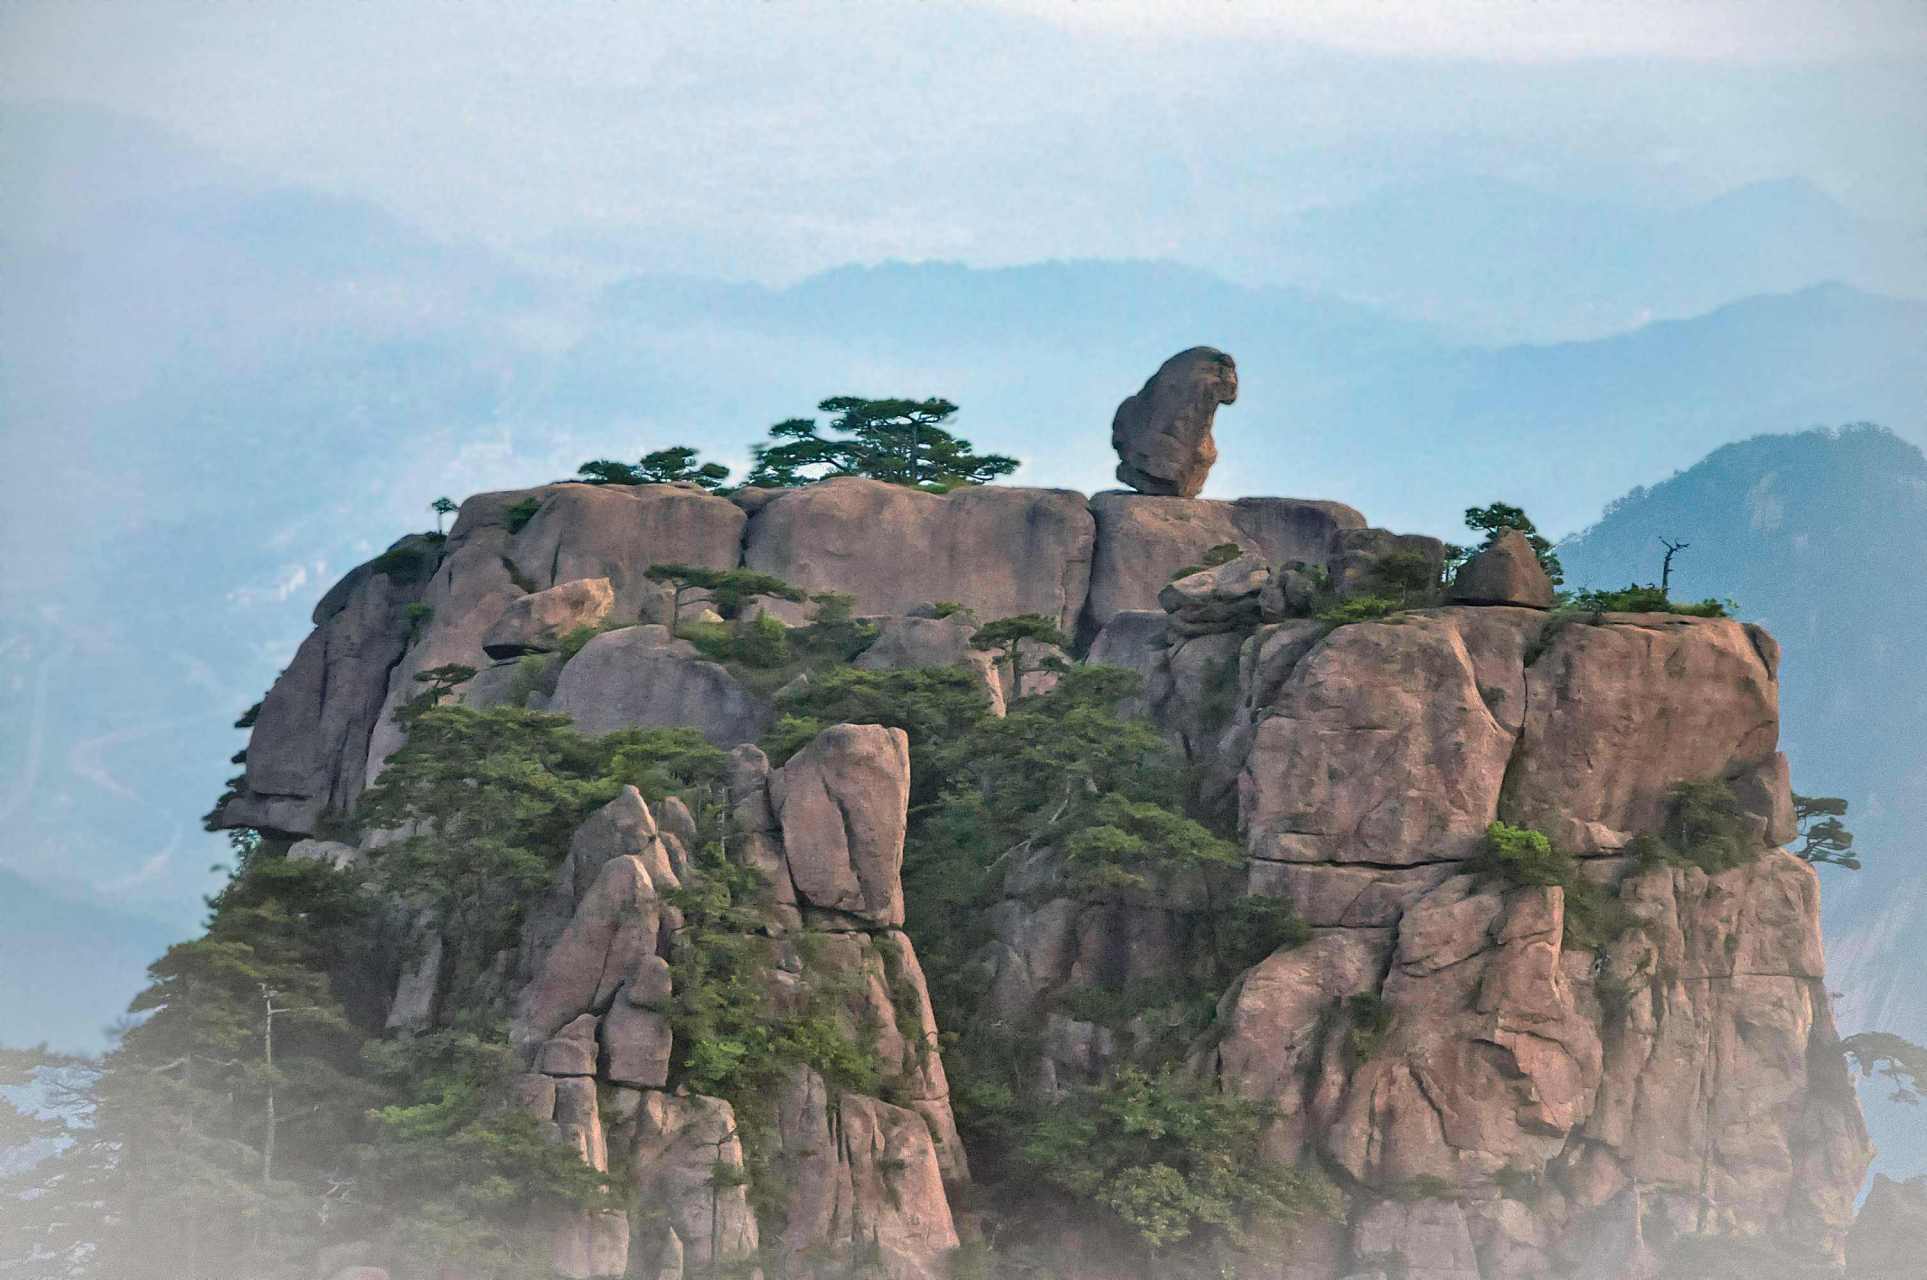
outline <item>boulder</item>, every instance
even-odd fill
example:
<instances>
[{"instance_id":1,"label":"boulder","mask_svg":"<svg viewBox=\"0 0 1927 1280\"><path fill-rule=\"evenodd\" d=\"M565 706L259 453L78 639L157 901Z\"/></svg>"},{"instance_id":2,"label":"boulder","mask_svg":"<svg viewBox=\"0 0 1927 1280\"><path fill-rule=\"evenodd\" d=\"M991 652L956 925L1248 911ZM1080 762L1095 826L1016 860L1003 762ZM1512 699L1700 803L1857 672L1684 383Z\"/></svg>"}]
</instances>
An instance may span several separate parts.
<instances>
[{"instance_id":1,"label":"boulder","mask_svg":"<svg viewBox=\"0 0 1927 1280\"><path fill-rule=\"evenodd\" d=\"M603 633L592 640L563 667L547 710L569 716L582 734L597 736L623 729L684 726L694 728L715 745L728 747L757 738L769 720L769 710L720 665L701 659L687 642L673 638L661 626L637 626Z\"/></svg>"},{"instance_id":2,"label":"boulder","mask_svg":"<svg viewBox=\"0 0 1927 1280\"><path fill-rule=\"evenodd\" d=\"M1323 567L1309 564L1303 561L1290 561L1276 567L1270 580L1260 593L1260 613L1265 622L1272 623L1309 617L1317 608L1326 585L1326 573Z\"/></svg>"},{"instance_id":3,"label":"boulder","mask_svg":"<svg viewBox=\"0 0 1927 1280\"><path fill-rule=\"evenodd\" d=\"M1135 672L1144 680L1141 692L1125 702L1120 714L1131 715L1144 714L1151 704L1154 685L1165 662L1169 638L1166 614L1161 610L1131 610L1115 614L1096 635L1085 660L1092 665L1118 666Z\"/></svg>"},{"instance_id":4,"label":"boulder","mask_svg":"<svg viewBox=\"0 0 1927 1280\"><path fill-rule=\"evenodd\" d=\"M770 778L769 796L781 830L783 854L800 900L811 907L845 914L872 925L901 926L904 914L900 877L909 790L908 737L902 730L875 725L838 725L824 731Z\"/></svg>"},{"instance_id":5,"label":"boulder","mask_svg":"<svg viewBox=\"0 0 1927 1280\"><path fill-rule=\"evenodd\" d=\"M630 1226L626 1212L578 1210L567 1214L551 1240L551 1271L563 1280L611 1280L628 1274Z\"/></svg>"},{"instance_id":6,"label":"boulder","mask_svg":"<svg viewBox=\"0 0 1927 1280\"><path fill-rule=\"evenodd\" d=\"M640 1006L631 999L617 999L602 1020L600 1032L605 1078L616 1083L658 1089L667 1083L672 1047L672 1037L668 1019L664 1012ZM649 957L661 964L657 957ZM668 975L664 964L663 975Z\"/></svg>"},{"instance_id":7,"label":"boulder","mask_svg":"<svg viewBox=\"0 0 1927 1280\"><path fill-rule=\"evenodd\" d=\"M1457 603L1481 605L1509 605L1541 609L1550 609L1555 601L1553 584L1523 532L1507 529L1489 545L1472 556L1458 571L1448 592L1448 599Z\"/></svg>"},{"instance_id":8,"label":"boulder","mask_svg":"<svg viewBox=\"0 0 1927 1280\"><path fill-rule=\"evenodd\" d=\"M583 579L607 579L613 594L611 617L625 621L640 618L644 603L659 595L659 585L646 578L647 569L656 564L679 563L714 568L736 567L747 516L735 503L692 487L668 484L639 486L564 484L530 492L541 507L513 537L507 553L515 573L536 591Z\"/></svg>"},{"instance_id":9,"label":"boulder","mask_svg":"<svg viewBox=\"0 0 1927 1280\"><path fill-rule=\"evenodd\" d=\"M782 1175L778 1182L789 1189L782 1252L798 1259L829 1258L847 1262L860 1252L872 1252L889 1280L941 1280L949 1274L945 1256L959 1245L931 1132L918 1112L850 1092L832 1098L818 1074L798 1068L776 1101L776 1164Z\"/></svg>"},{"instance_id":10,"label":"boulder","mask_svg":"<svg viewBox=\"0 0 1927 1280\"><path fill-rule=\"evenodd\" d=\"M1221 1001L1215 1069L1226 1089L1239 1097L1277 1107L1277 1117L1266 1136L1266 1156L1284 1162L1296 1162L1318 1135L1312 1127L1314 1093L1324 1085L1316 1071L1326 1048L1324 1032L1339 1001L1374 989L1392 944L1389 930L1337 929L1321 933L1300 947L1278 951L1249 970Z\"/></svg>"},{"instance_id":11,"label":"boulder","mask_svg":"<svg viewBox=\"0 0 1927 1280\"><path fill-rule=\"evenodd\" d=\"M1197 636L1255 629L1260 620L1259 595L1271 580L1270 570L1261 557L1246 553L1215 567L1207 568L1178 579L1161 588L1157 602L1170 617L1170 633L1175 636Z\"/></svg>"},{"instance_id":12,"label":"boulder","mask_svg":"<svg viewBox=\"0 0 1927 1280\"><path fill-rule=\"evenodd\" d=\"M553 947L537 959L531 979L516 999L512 1030L516 1044L529 1047L549 1038L583 1013L607 1009L621 985L639 972L646 957L656 955L663 908L642 858L621 855L606 862Z\"/></svg>"},{"instance_id":13,"label":"boulder","mask_svg":"<svg viewBox=\"0 0 1927 1280\"><path fill-rule=\"evenodd\" d=\"M579 628L594 628L609 614L614 604L614 592L607 577L571 581L513 600L483 638L483 648L490 658L501 660L533 652L550 652L559 647L563 638Z\"/></svg>"},{"instance_id":14,"label":"boulder","mask_svg":"<svg viewBox=\"0 0 1927 1280\"><path fill-rule=\"evenodd\" d=\"M856 667L869 670L892 670L923 667L958 667L968 671L984 690L994 716L1005 714L1005 694L995 654L971 647L970 638L981 625L971 614L960 613L941 618L910 616L879 619L877 639L853 662Z\"/></svg>"},{"instance_id":15,"label":"boulder","mask_svg":"<svg viewBox=\"0 0 1927 1280\"><path fill-rule=\"evenodd\" d=\"M1444 573L1445 553L1443 541L1423 535L1397 534L1382 529L1352 528L1338 531L1328 565L1331 590L1340 599L1372 595L1395 595L1426 592L1435 588Z\"/></svg>"},{"instance_id":16,"label":"boulder","mask_svg":"<svg viewBox=\"0 0 1927 1280\"><path fill-rule=\"evenodd\" d=\"M1373 1202L1353 1225L1351 1246L1354 1257L1363 1265L1374 1265L1410 1280L1483 1280L1462 1206L1451 1200L1427 1199L1423 1200L1381 1200Z\"/></svg>"},{"instance_id":17,"label":"boulder","mask_svg":"<svg viewBox=\"0 0 1927 1280\"><path fill-rule=\"evenodd\" d=\"M1091 496L1089 507L1095 523L1094 556L1091 569L1087 626L1102 629L1119 611L1156 609L1159 592L1180 568L1197 565L1211 548L1230 543L1274 566L1298 560L1323 567L1330 558L1335 538L1341 530L1364 527L1364 516L1345 504L1286 498L1247 498L1225 501L1107 492Z\"/></svg>"},{"instance_id":18,"label":"boulder","mask_svg":"<svg viewBox=\"0 0 1927 1280\"><path fill-rule=\"evenodd\" d=\"M669 1274L708 1275L718 1272L720 1265L754 1256L760 1244L756 1220L747 1199L747 1177L716 1178L718 1168L739 1176L743 1168L743 1151L734 1111L726 1101L705 1096L644 1090L634 1122L633 1153L626 1166L633 1169L639 1202L651 1209L650 1220L632 1246L641 1261L657 1266L640 1274L662 1275L664 1262L675 1257L687 1268Z\"/></svg>"},{"instance_id":19,"label":"boulder","mask_svg":"<svg viewBox=\"0 0 1927 1280\"><path fill-rule=\"evenodd\" d=\"M411 933L411 958L403 966L385 1021L387 1030L409 1032L425 1030L433 1025L441 984L444 943L440 930L427 921L421 921Z\"/></svg>"},{"instance_id":20,"label":"boulder","mask_svg":"<svg viewBox=\"0 0 1927 1280\"><path fill-rule=\"evenodd\" d=\"M1095 525L1083 497L1070 491L971 485L942 496L858 477L843 477L792 490L764 506L750 523L744 546L744 564L813 592L843 592L855 597L858 614L901 615L933 599L957 601L986 621L1027 613L1045 614L1067 630L1074 626L1087 594Z\"/></svg>"},{"instance_id":21,"label":"boulder","mask_svg":"<svg viewBox=\"0 0 1927 1280\"><path fill-rule=\"evenodd\" d=\"M538 1052L535 1065L538 1072L552 1077L590 1077L596 1075L598 1055L597 1039L598 1019L592 1014L585 1013L574 1019L556 1035L545 1041Z\"/></svg>"},{"instance_id":22,"label":"boulder","mask_svg":"<svg viewBox=\"0 0 1927 1280\"><path fill-rule=\"evenodd\" d=\"M1195 497L1201 490L1218 456L1211 431L1218 406L1236 402L1238 383L1235 362L1228 354L1210 347L1194 347L1168 358L1138 392L1121 401L1112 423L1112 443L1120 458L1116 477L1132 489L1147 494Z\"/></svg>"}]
</instances>

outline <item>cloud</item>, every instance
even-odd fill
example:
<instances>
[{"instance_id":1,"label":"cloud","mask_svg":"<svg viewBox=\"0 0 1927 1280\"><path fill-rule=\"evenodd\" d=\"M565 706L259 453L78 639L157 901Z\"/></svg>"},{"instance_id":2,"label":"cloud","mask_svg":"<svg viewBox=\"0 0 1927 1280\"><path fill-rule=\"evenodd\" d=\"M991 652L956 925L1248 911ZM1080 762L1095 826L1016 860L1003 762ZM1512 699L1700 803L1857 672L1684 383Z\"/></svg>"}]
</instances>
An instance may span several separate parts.
<instances>
[{"instance_id":1,"label":"cloud","mask_svg":"<svg viewBox=\"0 0 1927 1280\"><path fill-rule=\"evenodd\" d=\"M119 876L97 881L94 887L102 893L111 896L124 894L134 889L159 881L167 874L179 845L179 835L177 831L166 850L154 854L145 860L134 870Z\"/></svg>"},{"instance_id":2,"label":"cloud","mask_svg":"<svg viewBox=\"0 0 1927 1280\"><path fill-rule=\"evenodd\" d=\"M1552 0L1312 0L1286 4L1249 0L1218 0L1214 3L1171 4L1168 0L994 0L1001 7L1075 30L1110 33L1148 41L1209 38L1313 45L1365 55L1528 62L1637 57L1803 61L1852 56L1884 56L1927 48L1927 23L1918 0Z\"/></svg>"}]
</instances>

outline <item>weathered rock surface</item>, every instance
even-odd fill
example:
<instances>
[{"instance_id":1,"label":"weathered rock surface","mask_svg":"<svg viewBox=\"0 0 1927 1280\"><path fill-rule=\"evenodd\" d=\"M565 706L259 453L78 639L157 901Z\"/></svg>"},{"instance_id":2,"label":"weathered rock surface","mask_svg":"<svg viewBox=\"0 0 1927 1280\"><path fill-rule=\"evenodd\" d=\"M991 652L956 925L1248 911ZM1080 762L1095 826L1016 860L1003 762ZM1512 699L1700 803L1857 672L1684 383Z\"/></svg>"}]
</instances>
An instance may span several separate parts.
<instances>
[{"instance_id":1,"label":"weathered rock surface","mask_svg":"<svg viewBox=\"0 0 1927 1280\"><path fill-rule=\"evenodd\" d=\"M1546 638L1544 651L1526 672L1524 729L1508 783L1507 820L1540 828L1564 847L1581 852L1621 848L1639 833L1659 830L1670 788L1683 781L1734 777L1772 763L1778 735L1777 650L1758 628L1731 620L1615 613L1592 625L1567 625ZM1784 810L1774 798L1763 844L1792 839Z\"/></svg>"},{"instance_id":2,"label":"weathered rock surface","mask_svg":"<svg viewBox=\"0 0 1927 1280\"><path fill-rule=\"evenodd\" d=\"M470 519L470 507L492 508L491 494L465 504L448 541L448 551L419 601L429 611L414 640L388 676L386 694L367 743L366 780L373 781L406 737L394 714L424 690L416 675L447 665L464 665L478 670L489 664L480 642L511 602L527 593L511 577L506 556L510 538L505 523L484 521L480 512Z\"/></svg>"},{"instance_id":3,"label":"weathered rock surface","mask_svg":"<svg viewBox=\"0 0 1927 1280\"><path fill-rule=\"evenodd\" d=\"M1364 527L1365 519L1358 511L1339 503L1282 498L1248 498L1224 501L1107 492L1093 495L1089 505L1095 521L1095 542L1087 610L1089 627L1101 628L1121 611L1158 609L1158 593L1178 569L1195 564L1213 547L1231 543L1275 566L1295 561L1326 565L1340 530Z\"/></svg>"},{"instance_id":4,"label":"weathered rock surface","mask_svg":"<svg viewBox=\"0 0 1927 1280\"><path fill-rule=\"evenodd\" d=\"M713 743L726 747L757 738L770 719L769 708L747 692L724 667L699 657L692 645L671 637L664 626L644 625L607 632L590 641L563 667L547 710L570 716L579 731L594 736L629 728L683 726L696 728Z\"/></svg>"},{"instance_id":5,"label":"weathered rock surface","mask_svg":"<svg viewBox=\"0 0 1927 1280\"><path fill-rule=\"evenodd\" d=\"M842 725L826 730L771 777L769 787L772 809L779 823L790 875L801 901L818 909L838 912L872 925L901 926L904 912L900 881L909 787L908 737L903 731L872 725Z\"/></svg>"},{"instance_id":6,"label":"weathered rock surface","mask_svg":"<svg viewBox=\"0 0 1927 1280\"><path fill-rule=\"evenodd\" d=\"M1405 866L1468 857L1499 812L1500 793L1526 708L1524 651L1543 623L1542 614L1523 610L1455 609L1424 612L1339 628L1300 657L1259 714L1241 779L1242 819L1252 855L1261 860Z\"/></svg>"},{"instance_id":7,"label":"weathered rock surface","mask_svg":"<svg viewBox=\"0 0 1927 1280\"><path fill-rule=\"evenodd\" d=\"M826 481L788 492L763 506L748 526L743 559L748 568L771 573L811 592L841 592L855 596L857 613L901 615L932 600L957 601L986 621L1028 612L1046 615L1066 629L1074 626L1087 594L1095 524L1082 496L1068 491L994 486L966 487L941 496L853 476Z\"/></svg>"},{"instance_id":8,"label":"weathered rock surface","mask_svg":"<svg viewBox=\"0 0 1927 1280\"><path fill-rule=\"evenodd\" d=\"M1168 358L1137 393L1120 402L1112 424L1112 444L1121 459L1116 473L1120 481L1141 493L1194 497L1201 491L1217 456L1212 430L1217 407L1236 401L1238 386L1236 364L1228 354L1210 347L1195 347Z\"/></svg>"},{"instance_id":9,"label":"weathered rock surface","mask_svg":"<svg viewBox=\"0 0 1927 1280\"><path fill-rule=\"evenodd\" d=\"M711 1275L721 1264L754 1256L760 1241L756 1219L748 1203L746 1178L717 1179L715 1169L741 1173L745 1159L733 1108L721 1099L651 1090L644 1093L633 1126L633 1166L639 1199L655 1212L631 1247L636 1259L644 1264L643 1275ZM675 1271L668 1268L672 1258L681 1264Z\"/></svg>"},{"instance_id":10,"label":"weathered rock surface","mask_svg":"<svg viewBox=\"0 0 1927 1280\"><path fill-rule=\"evenodd\" d=\"M223 824L297 833L314 832L324 817L344 817L359 795L367 768L369 740L388 693L390 670L402 657L414 627L407 610L419 601L442 552L440 545L420 536L401 540L387 554L395 567L380 572L380 559L356 569L325 596L315 612L316 627L263 700L249 740L244 788L222 811Z\"/></svg>"},{"instance_id":11,"label":"weathered rock surface","mask_svg":"<svg viewBox=\"0 0 1927 1280\"><path fill-rule=\"evenodd\" d=\"M806 1070L799 1071L778 1101L779 1165L791 1190L782 1247L792 1257L830 1256L848 1260L858 1247L873 1246L882 1274L894 1280L940 1280L948 1274L947 1255L959 1245L930 1130L918 1112L847 1092L831 1100L820 1076Z\"/></svg>"},{"instance_id":12,"label":"weathered rock surface","mask_svg":"<svg viewBox=\"0 0 1927 1280\"><path fill-rule=\"evenodd\" d=\"M1447 597L1455 603L1517 606L1546 609L1554 604L1554 589L1550 579L1523 533L1508 529L1489 546L1473 555L1457 572Z\"/></svg>"},{"instance_id":13,"label":"weathered rock surface","mask_svg":"<svg viewBox=\"0 0 1927 1280\"><path fill-rule=\"evenodd\" d=\"M516 575L539 591L582 579L608 579L613 592L612 616L619 621L637 620L645 602L658 595L658 587L645 576L654 564L676 563L729 569L738 563L746 514L731 501L681 485L601 486L562 484L531 492L541 506L514 536L508 554Z\"/></svg>"},{"instance_id":14,"label":"weathered rock surface","mask_svg":"<svg viewBox=\"0 0 1927 1280\"><path fill-rule=\"evenodd\" d=\"M1158 604L1169 616L1170 633L1176 636L1196 636L1253 629L1260 621L1259 595L1272 578L1269 567L1260 556L1247 553L1215 567L1203 569L1168 583L1159 593Z\"/></svg>"},{"instance_id":15,"label":"weathered rock surface","mask_svg":"<svg viewBox=\"0 0 1927 1280\"><path fill-rule=\"evenodd\" d=\"M1766 853L1758 863L1718 875L1665 867L1633 876L1621 891L1640 924L1594 962L1562 941L1563 897L1557 888L1506 889L1463 875L1448 878L1409 906L1393 928L1337 928L1259 965L1227 999L1216 1065L1228 1088L1281 1105L1272 1150L1289 1160L1313 1150L1389 1200L1370 1201L1354 1223L1354 1262L1503 1278L1567 1274L1561 1253L1614 1228L1619 1196L1636 1186L1647 1203L1703 1230L1785 1236L1798 1257L1837 1257L1868 1148L1824 1006L1811 869L1785 853ZM1498 1202L1463 1221L1439 1207L1416 1236L1396 1197L1422 1185ZM1364 1050L1354 1031L1363 1015L1342 1001L1372 991L1385 1013Z\"/></svg>"},{"instance_id":16,"label":"weathered rock surface","mask_svg":"<svg viewBox=\"0 0 1927 1280\"><path fill-rule=\"evenodd\" d=\"M695 814L673 797L653 809L630 787L579 826L548 894L531 910L523 931L511 1033L529 1068L511 1087L514 1104L545 1119L593 1167L631 1169L645 1213L589 1210L566 1215L553 1234L552 1265L564 1277L693 1275L773 1249L793 1277L874 1253L887 1275L906 1280L939 1280L957 1243L946 1187L968 1181L969 1167L951 1110L934 1009L915 949L903 933L900 877L908 791L908 741L901 730L847 725L826 730L778 771L751 745L733 752L728 778L735 855L767 876L775 892L758 944L768 948L771 1008L796 1008L808 991L833 993L838 1024L868 1043L893 1104L847 1089L828 1099L820 1077L801 1071L778 1105L770 1160L793 1173L781 1240L763 1239L743 1186L727 1178L719 1189L713 1171L744 1168L747 1139L729 1103L679 1088L672 1006L680 915L661 893L696 876L686 852L702 838Z\"/></svg>"},{"instance_id":17,"label":"weathered rock surface","mask_svg":"<svg viewBox=\"0 0 1927 1280\"><path fill-rule=\"evenodd\" d=\"M483 638L483 650L490 658L499 660L533 652L547 652L559 647L562 638L580 627L595 627L610 613L616 599L608 578L572 580L513 600Z\"/></svg>"}]
</instances>

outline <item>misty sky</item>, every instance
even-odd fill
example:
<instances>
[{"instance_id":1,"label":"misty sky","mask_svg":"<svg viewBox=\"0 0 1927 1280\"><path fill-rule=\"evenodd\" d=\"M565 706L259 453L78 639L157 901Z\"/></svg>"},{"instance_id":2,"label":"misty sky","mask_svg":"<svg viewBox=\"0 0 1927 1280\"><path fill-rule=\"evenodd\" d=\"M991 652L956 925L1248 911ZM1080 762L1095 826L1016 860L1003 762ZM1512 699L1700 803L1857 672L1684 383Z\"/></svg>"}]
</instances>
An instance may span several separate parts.
<instances>
[{"instance_id":1,"label":"misty sky","mask_svg":"<svg viewBox=\"0 0 1927 1280\"><path fill-rule=\"evenodd\" d=\"M853 0L303 3L13 1L0 8L0 93L13 100L95 105L155 121L250 170L374 201L430 232L538 254L602 255L628 269L679 270L778 281L847 261L940 257L988 265L1055 257L1173 257L1204 265L1237 263L1243 239L1289 212L1444 173L1480 173L1574 196L1660 205L1705 198L1749 181L1801 175L1867 216L1918 223L1927 205L1927 7L1914 0L1335 0L1315 3L1006 0L995 4Z\"/></svg>"}]
</instances>

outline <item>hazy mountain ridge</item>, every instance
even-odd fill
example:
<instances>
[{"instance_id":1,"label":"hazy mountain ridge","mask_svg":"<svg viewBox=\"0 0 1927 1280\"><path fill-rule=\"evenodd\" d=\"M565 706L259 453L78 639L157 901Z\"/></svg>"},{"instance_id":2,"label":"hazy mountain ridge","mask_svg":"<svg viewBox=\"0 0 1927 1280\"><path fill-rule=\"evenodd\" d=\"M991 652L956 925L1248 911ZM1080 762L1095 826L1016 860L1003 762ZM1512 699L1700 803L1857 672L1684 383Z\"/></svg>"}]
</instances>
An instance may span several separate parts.
<instances>
[{"instance_id":1,"label":"hazy mountain ridge","mask_svg":"<svg viewBox=\"0 0 1927 1280\"><path fill-rule=\"evenodd\" d=\"M1782 742L1791 762L1795 791L1846 796L1863 871L1822 870L1829 987L1844 1031L1887 1030L1927 1042L1927 1002L1915 977L1927 942L1927 867L1922 861L1927 818L1927 662L1918 639L1927 628L1927 580L1919 568L1927 547L1927 459L1916 446L1881 428L1864 426L1755 438L1722 447L1691 468L1615 502L1599 522L1559 547L1572 584L1609 587L1658 578L1663 537L1690 543L1674 563L1674 595L1733 597L1743 617L1759 620L1782 642ZM1862 1092L1886 1169L1911 1172L1927 1160L1915 1110L1885 1102L1886 1090L1873 1085Z\"/></svg>"},{"instance_id":2,"label":"hazy mountain ridge","mask_svg":"<svg viewBox=\"0 0 1927 1280\"><path fill-rule=\"evenodd\" d=\"M1456 176L1392 187L1356 201L1309 210L1284 220L1251 265L1260 278L1287 281L1436 324L1463 338L1502 344L1551 335L1574 339L1606 336L1655 319L1687 317L1744 295L1793 291L1822 281L1841 281L1884 292L1927 293L1927 241L1920 228L1872 223L1856 215L1810 182L1795 178L1751 183L1698 203L1672 209L1565 197L1495 177Z\"/></svg>"}]
</instances>

